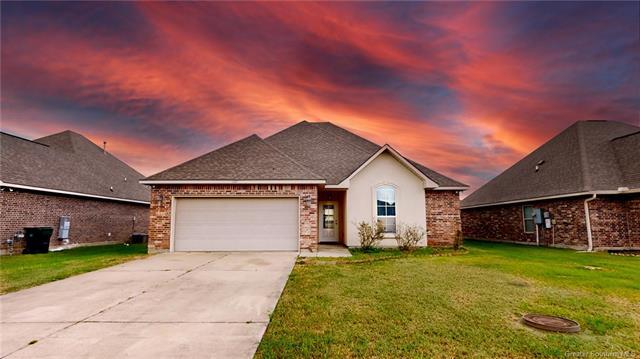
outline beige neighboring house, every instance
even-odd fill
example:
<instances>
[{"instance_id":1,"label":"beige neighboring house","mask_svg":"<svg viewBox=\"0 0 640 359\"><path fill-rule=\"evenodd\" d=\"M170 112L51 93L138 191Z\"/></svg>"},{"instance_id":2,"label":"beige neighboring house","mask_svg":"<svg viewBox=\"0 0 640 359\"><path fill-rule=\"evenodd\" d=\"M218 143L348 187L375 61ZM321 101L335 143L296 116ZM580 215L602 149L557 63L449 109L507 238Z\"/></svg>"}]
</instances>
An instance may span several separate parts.
<instances>
[{"instance_id":1,"label":"beige neighboring house","mask_svg":"<svg viewBox=\"0 0 640 359\"><path fill-rule=\"evenodd\" d=\"M151 210L149 234L150 251L198 251L287 250L316 249L319 243L338 243L351 247L359 246L356 222L383 221L386 233L382 245L395 246L395 232L399 224L416 224L426 229L427 234L420 245L447 246L452 244L460 228L459 195L467 186L407 158L388 145L381 146L327 122L312 123L304 121L263 139L253 135L146 178L140 182L151 187Z\"/></svg>"}]
</instances>

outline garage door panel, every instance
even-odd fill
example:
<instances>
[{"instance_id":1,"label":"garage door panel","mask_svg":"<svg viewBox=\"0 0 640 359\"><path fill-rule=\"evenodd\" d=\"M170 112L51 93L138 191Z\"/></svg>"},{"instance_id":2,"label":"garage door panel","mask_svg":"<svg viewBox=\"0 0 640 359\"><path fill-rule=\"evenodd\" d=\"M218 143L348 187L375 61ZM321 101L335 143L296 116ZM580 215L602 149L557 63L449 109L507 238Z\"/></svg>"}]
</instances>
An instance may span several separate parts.
<instances>
[{"instance_id":1,"label":"garage door panel","mask_svg":"<svg viewBox=\"0 0 640 359\"><path fill-rule=\"evenodd\" d=\"M298 250L298 198L181 198L176 200L176 204L174 224L174 250L179 251L229 251L252 250Z\"/></svg>"}]
</instances>

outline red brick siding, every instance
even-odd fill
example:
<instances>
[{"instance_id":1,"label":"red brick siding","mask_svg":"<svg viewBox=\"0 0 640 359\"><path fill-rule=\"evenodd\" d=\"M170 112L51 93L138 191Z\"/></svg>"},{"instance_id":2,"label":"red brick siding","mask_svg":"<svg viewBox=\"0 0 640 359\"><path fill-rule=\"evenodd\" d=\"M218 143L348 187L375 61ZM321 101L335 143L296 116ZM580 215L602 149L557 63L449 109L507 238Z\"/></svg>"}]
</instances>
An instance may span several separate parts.
<instances>
[{"instance_id":1,"label":"red brick siding","mask_svg":"<svg viewBox=\"0 0 640 359\"><path fill-rule=\"evenodd\" d=\"M633 243L635 243L634 246L640 246L640 228L640 195L636 195L635 197L631 198L628 203L628 217L629 235Z\"/></svg>"},{"instance_id":2,"label":"red brick siding","mask_svg":"<svg viewBox=\"0 0 640 359\"><path fill-rule=\"evenodd\" d=\"M50 194L18 190L10 191L5 188L0 194L0 249L4 254L7 249L7 239L13 238L14 234L25 227L36 226L47 226L55 228L50 242L52 249L63 244L58 239L59 216L70 216L71 224L69 236L70 244L85 244L105 242L123 242L128 240L133 230L137 232L147 232L149 215L149 205ZM14 241L14 253L20 253L24 247L24 240ZM133 216L137 218L133 229Z\"/></svg>"},{"instance_id":3,"label":"red brick siding","mask_svg":"<svg viewBox=\"0 0 640 359\"><path fill-rule=\"evenodd\" d=\"M640 247L640 195L627 195L623 196L601 196L589 203L590 215L592 230L593 245L597 248L609 248Z\"/></svg>"},{"instance_id":4,"label":"red brick siding","mask_svg":"<svg viewBox=\"0 0 640 359\"><path fill-rule=\"evenodd\" d=\"M589 203L593 242L594 248L623 247L640 247L640 239L638 225L640 221L640 200L638 195L632 196L599 197ZM468 209L462 209L462 229L465 237L482 239L535 244L535 233L524 233L522 207L524 203L516 204ZM586 249L588 245L587 232L584 211L584 200L590 197L581 197L531 202L525 204L546 209L553 215L555 223L552 229L541 229L539 233L540 244L544 245L582 249Z\"/></svg>"},{"instance_id":5,"label":"red brick siding","mask_svg":"<svg viewBox=\"0 0 640 359\"><path fill-rule=\"evenodd\" d=\"M460 206L459 191L441 191L425 190L426 219L427 237L428 246L450 246L454 243L457 233L461 227Z\"/></svg>"},{"instance_id":6,"label":"red brick siding","mask_svg":"<svg viewBox=\"0 0 640 359\"><path fill-rule=\"evenodd\" d=\"M318 192L316 185L157 185L152 188L149 235L149 250L154 252L161 251L166 251L170 249L171 216L171 204L173 196L234 197L280 197L295 196L300 198L299 204L300 247L316 249L318 244L317 211Z\"/></svg>"}]
</instances>

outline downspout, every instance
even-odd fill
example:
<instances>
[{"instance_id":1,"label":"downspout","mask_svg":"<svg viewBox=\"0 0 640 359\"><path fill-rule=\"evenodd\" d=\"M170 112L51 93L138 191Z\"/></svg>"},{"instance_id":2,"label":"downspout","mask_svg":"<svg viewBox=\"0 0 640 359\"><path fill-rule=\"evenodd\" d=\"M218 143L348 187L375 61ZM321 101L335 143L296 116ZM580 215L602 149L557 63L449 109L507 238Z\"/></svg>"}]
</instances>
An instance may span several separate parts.
<instances>
[{"instance_id":1,"label":"downspout","mask_svg":"<svg viewBox=\"0 0 640 359\"><path fill-rule=\"evenodd\" d=\"M593 243L591 226L590 217L589 207L588 203L593 200L596 199L597 194L594 193L592 196L584 201L585 218L586 222L587 234L588 243L588 247L587 251L589 252L593 251Z\"/></svg>"}]
</instances>

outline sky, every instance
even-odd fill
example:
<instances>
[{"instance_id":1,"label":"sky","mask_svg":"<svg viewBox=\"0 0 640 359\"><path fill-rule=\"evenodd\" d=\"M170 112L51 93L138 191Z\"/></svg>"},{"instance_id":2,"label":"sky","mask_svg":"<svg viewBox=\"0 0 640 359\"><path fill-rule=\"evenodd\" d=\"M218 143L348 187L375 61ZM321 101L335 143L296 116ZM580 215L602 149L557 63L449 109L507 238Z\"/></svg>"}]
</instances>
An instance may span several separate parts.
<instances>
[{"instance_id":1,"label":"sky","mask_svg":"<svg viewBox=\"0 0 640 359\"><path fill-rule=\"evenodd\" d=\"M555 2L393 3L314 3L112 2L34 3L1 2L1 130L31 139L69 129L80 133L99 144L106 140L108 150L147 176L254 133L263 138L300 121L330 121L382 145L388 143L404 155L476 189L577 120L615 120L640 126L640 3Z\"/></svg>"}]
</instances>

